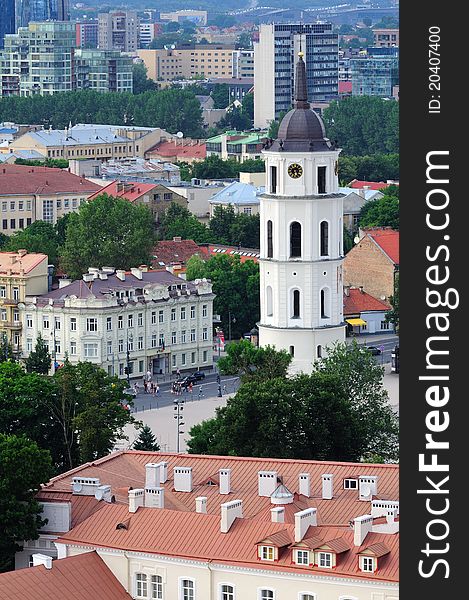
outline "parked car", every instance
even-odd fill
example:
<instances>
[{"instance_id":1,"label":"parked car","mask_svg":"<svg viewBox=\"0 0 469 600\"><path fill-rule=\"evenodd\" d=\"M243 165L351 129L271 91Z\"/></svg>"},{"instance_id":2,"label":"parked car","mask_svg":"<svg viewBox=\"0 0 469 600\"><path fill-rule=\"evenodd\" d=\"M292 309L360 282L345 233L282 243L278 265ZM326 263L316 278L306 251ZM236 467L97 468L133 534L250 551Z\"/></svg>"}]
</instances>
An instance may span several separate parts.
<instances>
[{"instance_id":1,"label":"parked car","mask_svg":"<svg viewBox=\"0 0 469 600\"><path fill-rule=\"evenodd\" d=\"M193 384L198 380L193 376L195 375L188 375L179 379L175 382L177 386L184 388L188 387L191 383Z\"/></svg>"},{"instance_id":2,"label":"parked car","mask_svg":"<svg viewBox=\"0 0 469 600\"><path fill-rule=\"evenodd\" d=\"M381 353L381 351L378 347L374 346L366 346L367 350L370 351L373 356L382 354Z\"/></svg>"},{"instance_id":3,"label":"parked car","mask_svg":"<svg viewBox=\"0 0 469 600\"><path fill-rule=\"evenodd\" d=\"M203 371L197 371L193 373L192 376L195 377L195 380L198 381L205 379L205 372Z\"/></svg>"}]
</instances>

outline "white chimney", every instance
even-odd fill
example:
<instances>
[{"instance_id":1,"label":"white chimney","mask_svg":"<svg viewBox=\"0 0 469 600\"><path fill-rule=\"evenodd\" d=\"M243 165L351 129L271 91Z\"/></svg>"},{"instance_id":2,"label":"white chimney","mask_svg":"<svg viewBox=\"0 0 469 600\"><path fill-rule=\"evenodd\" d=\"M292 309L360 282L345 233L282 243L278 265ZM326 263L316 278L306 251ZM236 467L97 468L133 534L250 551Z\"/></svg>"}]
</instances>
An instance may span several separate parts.
<instances>
[{"instance_id":1,"label":"white chimney","mask_svg":"<svg viewBox=\"0 0 469 600\"><path fill-rule=\"evenodd\" d=\"M322 477L322 498L325 499L332 499L333 497L333 474L323 474Z\"/></svg>"},{"instance_id":2,"label":"white chimney","mask_svg":"<svg viewBox=\"0 0 469 600\"><path fill-rule=\"evenodd\" d=\"M242 509L242 500L235 500L221 504L221 533L227 533L236 518L243 518Z\"/></svg>"},{"instance_id":3,"label":"white chimney","mask_svg":"<svg viewBox=\"0 0 469 600\"><path fill-rule=\"evenodd\" d=\"M122 281L125 281L125 270L116 270L116 277Z\"/></svg>"},{"instance_id":4,"label":"white chimney","mask_svg":"<svg viewBox=\"0 0 469 600\"><path fill-rule=\"evenodd\" d=\"M207 513L207 497L203 496L199 496L201 497L196 497L196 513Z\"/></svg>"},{"instance_id":5,"label":"white chimney","mask_svg":"<svg viewBox=\"0 0 469 600\"><path fill-rule=\"evenodd\" d=\"M142 272L140 268L136 268L132 267L131 270L131 274L135 277L140 280L142 280Z\"/></svg>"},{"instance_id":6,"label":"white chimney","mask_svg":"<svg viewBox=\"0 0 469 600\"><path fill-rule=\"evenodd\" d=\"M387 515L388 510L392 509L396 509L398 515L399 513L399 500L371 500L371 515L374 517L379 517Z\"/></svg>"},{"instance_id":7,"label":"white chimney","mask_svg":"<svg viewBox=\"0 0 469 600\"><path fill-rule=\"evenodd\" d=\"M386 517L386 522L388 525L392 525L396 521L397 513L397 508L390 508L387 510Z\"/></svg>"},{"instance_id":8,"label":"white chimney","mask_svg":"<svg viewBox=\"0 0 469 600\"><path fill-rule=\"evenodd\" d=\"M76 495L95 496L97 490L100 486L100 482L99 478L85 477L72 477L72 494Z\"/></svg>"},{"instance_id":9,"label":"white chimney","mask_svg":"<svg viewBox=\"0 0 469 600\"><path fill-rule=\"evenodd\" d=\"M61 289L71 284L72 280L69 278L62 278L60 279L59 280L59 289Z\"/></svg>"},{"instance_id":10,"label":"white chimney","mask_svg":"<svg viewBox=\"0 0 469 600\"><path fill-rule=\"evenodd\" d=\"M377 495L378 491L378 476L368 476L359 476L359 500L366 501L372 500L372 495Z\"/></svg>"},{"instance_id":11,"label":"white chimney","mask_svg":"<svg viewBox=\"0 0 469 600\"><path fill-rule=\"evenodd\" d=\"M160 487L145 487L145 498L144 503L145 507L162 509L164 506L164 488Z\"/></svg>"},{"instance_id":12,"label":"white chimney","mask_svg":"<svg viewBox=\"0 0 469 600\"><path fill-rule=\"evenodd\" d=\"M231 478L231 469L227 468L228 469L219 469L219 493L224 495L229 494L231 490L230 486Z\"/></svg>"},{"instance_id":13,"label":"white chimney","mask_svg":"<svg viewBox=\"0 0 469 600\"><path fill-rule=\"evenodd\" d=\"M309 508L295 514L295 542L300 542L303 538L307 531L310 526L317 526L317 508Z\"/></svg>"},{"instance_id":14,"label":"white chimney","mask_svg":"<svg viewBox=\"0 0 469 600\"><path fill-rule=\"evenodd\" d=\"M310 477L309 473L300 473L299 476L299 494L308 497L310 497Z\"/></svg>"},{"instance_id":15,"label":"white chimney","mask_svg":"<svg viewBox=\"0 0 469 600\"><path fill-rule=\"evenodd\" d=\"M144 489L133 489L128 491L129 507L129 513L136 513L138 508L144 505Z\"/></svg>"},{"instance_id":16,"label":"white chimney","mask_svg":"<svg viewBox=\"0 0 469 600\"><path fill-rule=\"evenodd\" d=\"M160 465L160 483L164 483L167 481L168 477L168 463L164 461L159 463Z\"/></svg>"},{"instance_id":17,"label":"white chimney","mask_svg":"<svg viewBox=\"0 0 469 600\"><path fill-rule=\"evenodd\" d=\"M175 467L173 471L174 487L175 491L184 492L192 492L192 467Z\"/></svg>"},{"instance_id":18,"label":"white chimney","mask_svg":"<svg viewBox=\"0 0 469 600\"><path fill-rule=\"evenodd\" d=\"M109 485L101 485L96 489L95 494L95 498L99 501L111 502L111 486Z\"/></svg>"},{"instance_id":19,"label":"white chimney","mask_svg":"<svg viewBox=\"0 0 469 600\"><path fill-rule=\"evenodd\" d=\"M52 569L52 557L44 554L37 553L32 555L33 563L33 567L41 565L45 566L46 569Z\"/></svg>"},{"instance_id":20,"label":"white chimney","mask_svg":"<svg viewBox=\"0 0 469 600\"><path fill-rule=\"evenodd\" d=\"M87 273L85 274L83 274L82 279L83 277L83 281L87 282L91 282L95 279L94 278L93 274Z\"/></svg>"},{"instance_id":21,"label":"white chimney","mask_svg":"<svg viewBox=\"0 0 469 600\"><path fill-rule=\"evenodd\" d=\"M258 495L264 497L270 497L275 490L277 486L277 471L258 471Z\"/></svg>"},{"instance_id":22,"label":"white chimney","mask_svg":"<svg viewBox=\"0 0 469 600\"><path fill-rule=\"evenodd\" d=\"M354 519L354 546L361 546L366 537L367 534L372 531L373 517L370 515L364 515Z\"/></svg>"},{"instance_id":23,"label":"white chimney","mask_svg":"<svg viewBox=\"0 0 469 600\"><path fill-rule=\"evenodd\" d=\"M147 463L145 466L146 475L145 480L145 488L156 488L160 486L160 463Z\"/></svg>"},{"instance_id":24,"label":"white chimney","mask_svg":"<svg viewBox=\"0 0 469 600\"><path fill-rule=\"evenodd\" d=\"M271 509L271 521L275 523L284 523L285 519L285 508L283 507L276 507Z\"/></svg>"}]
</instances>

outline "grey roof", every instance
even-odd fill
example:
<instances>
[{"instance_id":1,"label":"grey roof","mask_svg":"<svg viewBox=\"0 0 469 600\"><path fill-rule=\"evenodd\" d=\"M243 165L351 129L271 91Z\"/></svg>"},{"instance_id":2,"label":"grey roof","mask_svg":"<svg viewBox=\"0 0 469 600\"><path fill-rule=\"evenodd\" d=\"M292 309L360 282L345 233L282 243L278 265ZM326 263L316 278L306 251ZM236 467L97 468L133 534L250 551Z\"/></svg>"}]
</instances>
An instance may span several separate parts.
<instances>
[{"instance_id":1,"label":"grey roof","mask_svg":"<svg viewBox=\"0 0 469 600\"><path fill-rule=\"evenodd\" d=\"M240 205L256 205L261 204L258 195L266 190L264 187L257 187L248 183L234 182L213 195L209 201L210 203Z\"/></svg>"},{"instance_id":2,"label":"grey roof","mask_svg":"<svg viewBox=\"0 0 469 600\"><path fill-rule=\"evenodd\" d=\"M73 146L79 144L105 144L123 142L128 143L128 138L117 135L116 130L112 128L102 129L81 129L74 127L71 131L65 130L42 130L35 132L30 132L29 135L37 142L45 146Z\"/></svg>"}]
</instances>

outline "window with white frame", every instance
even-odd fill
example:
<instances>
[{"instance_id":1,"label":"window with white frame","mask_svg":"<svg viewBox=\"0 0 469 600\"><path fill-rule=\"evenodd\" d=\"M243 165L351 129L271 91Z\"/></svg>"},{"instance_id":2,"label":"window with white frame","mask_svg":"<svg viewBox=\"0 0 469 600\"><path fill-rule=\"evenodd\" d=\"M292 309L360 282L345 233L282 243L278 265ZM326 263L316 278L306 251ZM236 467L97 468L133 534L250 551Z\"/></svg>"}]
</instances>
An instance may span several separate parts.
<instances>
[{"instance_id":1,"label":"window with white frame","mask_svg":"<svg viewBox=\"0 0 469 600\"><path fill-rule=\"evenodd\" d=\"M181 582L181 600L195 600L195 588L194 581L189 579L182 579Z\"/></svg>"},{"instance_id":2,"label":"window with white frame","mask_svg":"<svg viewBox=\"0 0 469 600\"><path fill-rule=\"evenodd\" d=\"M172 308L171 311L171 321L176 321L176 308Z\"/></svg>"},{"instance_id":3,"label":"window with white frame","mask_svg":"<svg viewBox=\"0 0 469 600\"><path fill-rule=\"evenodd\" d=\"M160 347L164 346L164 333L160 333L159 338L159 345Z\"/></svg>"},{"instance_id":4,"label":"window with white frame","mask_svg":"<svg viewBox=\"0 0 469 600\"><path fill-rule=\"evenodd\" d=\"M70 317L70 330L72 331L76 331L77 329L77 319L72 317L71 319Z\"/></svg>"},{"instance_id":5,"label":"window with white frame","mask_svg":"<svg viewBox=\"0 0 469 600\"><path fill-rule=\"evenodd\" d=\"M133 314L129 314L128 317L128 328L133 327Z\"/></svg>"},{"instance_id":6,"label":"window with white frame","mask_svg":"<svg viewBox=\"0 0 469 600\"><path fill-rule=\"evenodd\" d=\"M112 354L112 341L108 341L107 344L107 354L110 355Z\"/></svg>"},{"instance_id":7,"label":"window with white frame","mask_svg":"<svg viewBox=\"0 0 469 600\"><path fill-rule=\"evenodd\" d=\"M77 346L76 341L71 341L70 344L70 354L71 356L75 356L77 353Z\"/></svg>"},{"instance_id":8,"label":"window with white frame","mask_svg":"<svg viewBox=\"0 0 469 600\"><path fill-rule=\"evenodd\" d=\"M147 575L142 573L136 573L135 579L136 587L135 585L136 598L147 598L148 588L147 579Z\"/></svg>"},{"instance_id":9,"label":"window with white frame","mask_svg":"<svg viewBox=\"0 0 469 600\"><path fill-rule=\"evenodd\" d=\"M112 331L112 317L107 317L106 322L106 330L108 331Z\"/></svg>"},{"instance_id":10,"label":"window with white frame","mask_svg":"<svg viewBox=\"0 0 469 600\"><path fill-rule=\"evenodd\" d=\"M162 310L160 310L158 314L158 321L159 323L163 323L164 321L164 311Z\"/></svg>"},{"instance_id":11,"label":"window with white frame","mask_svg":"<svg viewBox=\"0 0 469 600\"><path fill-rule=\"evenodd\" d=\"M6 321L7 319L7 312L5 308L1 308L0 311L0 318L2 321Z\"/></svg>"},{"instance_id":12,"label":"window with white frame","mask_svg":"<svg viewBox=\"0 0 469 600\"><path fill-rule=\"evenodd\" d=\"M150 598L153 600L163 600L163 581L161 576L157 575L153 575L151 578L151 594Z\"/></svg>"},{"instance_id":13,"label":"window with white frame","mask_svg":"<svg viewBox=\"0 0 469 600\"><path fill-rule=\"evenodd\" d=\"M186 354L184 353L182 354L181 355L181 365L185 366L186 364Z\"/></svg>"},{"instance_id":14,"label":"window with white frame","mask_svg":"<svg viewBox=\"0 0 469 600\"><path fill-rule=\"evenodd\" d=\"M49 319L48 315L46 318L44 315L43 320L43 329L49 329Z\"/></svg>"},{"instance_id":15,"label":"window with white frame","mask_svg":"<svg viewBox=\"0 0 469 600\"><path fill-rule=\"evenodd\" d=\"M181 306L180 315L181 320L185 320L186 318L186 308Z\"/></svg>"},{"instance_id":16,"label":"window with white frame","mask_svg":"<svg viewBox=\"0 0 469 600\"><path fill-rule=\"evenodd\" d=\"M196 363L196 354L197 353L193 352L191 354L191 363L194 364Z\"/></svg>"},{"instance_id":17,"label":"window with white frame","mask_svg":"<svg viewBox=\"0 0 469 600\"><path fill-rule=\"evenodd\" d=\"M177 342L177 332L175 331L174 330L171 334L171 342L172 344L176 344Z\"/></svg>"},{"instance_id":18,"label":"window with white frame","mask_svg":"<svg viewBox=\"0 0 469 600\"><path fill-rule=\"evenodd\" d=\"M261 549L261 556L262 560L268 560L273 561L274 559L274 547L268 546L262 546Z\"/></svg>"},{"instance_id":19,"label":"window with white frame","mask_svg":"<svg viewBox=\"0 0 469 600\"><path fill-rule=\"evenodd\" d=\"M204 340L208 340L208 328L206 327L204 327L202 331L202 339Z\"/></svg>"},{"instance_id":20,"label":"window with white frame","mask_svg":"<svg viewBox=\"0 0 469 600\"><path fill-rule=\"evenodd\" d=\"M124 316L120 315L118 317L118 329L123 329L123 317Z\"/></svg>"},{"instance_id":21,"label":"window with white frame","mask_svg":"<svg viewBox=\"0 0 469 600\"><path fill-rule=\"evenodd\" d=\"M301 565L309 565L310 563L309 551L307 550L297 550L296 553L296 564Z\"/></svg>"},{"instance_id":22,"label":"window with white frame","mask_svg":"<svg viewBox=\"0 0 469 600\"><path fill-rule=\"evenodd\" d=\"M196 340L196 331L195 329L191 329L190 336L190 340L191 342L195 342Z\"/></svg>"},{"instance_id":23,"label":"window with white frame","mask_svg":"<svg viewBox=\"0 0 469 600\"><path fill-rule=\"evenodd\" d=\"M98 355L98 344L96 343L85 343L84 346L84 357L87 358L96 358Z\"/></svg>"},{"instance_id":24,"label":"window with white frame","mask_svg":"<svg viewBox=\"0 0 469 600\"><path fill-rule=\"evenodd\" d=\"M156 311L152 311L151 316L151 324L156 324Z\"/></svg>"},{"instance_id":25,"label":"window with white frame","mask_svg":"<svg viewBox=\"0 0 469 600\"><path fill-rule=\"evenodd\" d=\"M380 326L381 330L389 330L391 323L385 320L383 320L380 322Z\"/></svg>"},{"instance_id":26,"label":"window with white frame","mask_svg":"<svg viewBox=\"0 0 469 600\"><path fill-rule=\"evenodd\" d=\"M33 322L32 315L28 314L26 316L26 327L28 328L32 328L33 326Z\"/></svg>"},{"instance_id":27,"label":"window with white frame","mask_svg":"<svg viewBox=\"0 0 469 600\"><path fill-rule=\"evenodd\" d=\"M344 479L343 481L343 485L344 489L354 489L354 490L358 489L358 480L356 479Z\"/></svg>"},{"instance_id":28,"label":"window with white frame","mask_svg":"<svg viewBox=\"0 0 469 600\"><path fill-rule=\"evenodd\" d=\"M13 299L16 301L20 300L19 299L19 287L13 287Z\"/></svg>"},{"instance_id":29,"label":"window with white frame","mask_svg":"<svg viewBox=\"0 0 469 600\"><path fill-rule=\"evenodd\" d=\"M182 330L181 333L181 343L186 343L186 330Z\"/></svg>"},{"instance_id":30,"label":"window with white frame","mask_svg":"<svg viewBox=\"0 0 469 600\"><path fill-rule=\"evenodd\" d=\"M193 319L195 318L195 306L191 306L190 309L190 318Z\"/></svg>"},{"instance_id":31,"label":"window with white frame","mask_svg":"<svg viewBox=\"0 0 469 600\"><path fill-rule=\"evenodd\" d=\"M13 318L14 323L19 323L20 318L19 314L19 310L14 309Z\"/></svg>"},{"instance_id":32,"label":"window with white frame","mask_svg":"<svg viewBox=\"0 0 469 600\"><path fill-rule=\"evenodd\" d=\"M331 568L332 566L332 554L327 552L319 552L318 555L318 566L324 568Z\"/></svg>"},{"instance_id":33,"label":"window with white frame","mask_svg":"<svg viewBox=\"0 0 469 600\"><path fill-rule=\"evenodd\" d=\"M177 362L177 358L175 354L173 354L172 357L172 366L175 367L176 367Z\"/></svg>"},{"instance_id":34,"label":"window with white frame","mask_svg":"<svg viewBox=\"0 0 469 600\"><path fill-rule=\"evenodd\" d=\"M139 336L138 339L138 350L143 350L144 343L144 339L143 336Z\"/></svg>"},{"instance_id":35,"label":"window with white frame","mask_svg":"<svg viewBox=\"0 0 469 600\"><path fill-rule=\"evenodd\" d=\"M0 298L6 298L6 287L7 286L4 285L0 286Z\"/></svg>"},{"instance_id":36,"label":"window with white frame","mask_svg":"<svg viewBox=\"0 0 469 600\"><path fill-rule=\"evenodd\" d=\"M124 345L123 339L119 339L118 342L118 352L123 352L124 347L123 343Z\"/></svg>"},{"instance_id":37,"label":"window with white frame","mask_svg":"<svg viewBox=\"0 0 469 600\"><path fill-rule=\"evenodd\" d=\"M129 352L133 352L134 349L133 344L133 338L131 337L130 336L127 342L127 349Z\"/></svg>"},{"instance_id":38,"label":"window with white frame","mask_svg":"<svg viewBox=\"0 0 469 600\"><path fill-rule=\"evenodd\" d=\"M137 318L137 325L139 326L143 326L143 313L138 313Z\"/></svg>"},{"instance_id":39,"label":"window with white frame","mask_svg":"<svg viewBox=\"0 0 469 600\"><path fill-rule=\"evenodd\" d=\"M61 328L61 321L60 317L55 317L54 322L54 326L55 330L60 330Z\"/></svg>"},{"instance_id":40,"label":"window with white frame","mask_svg":"<svg viewBox=\"0 0 469 600\"><path fill-rule=\"evenodd\" d=\"M207 305L202 305L202 317L207 317Z\"/></svg>"},{"instance_id":41,"label":"window with white frame","mask_svg":"<svg viewBox=\"0 0 469 600\"><path fill-rule=\"evenodd\" d=\"M259 592L259 600L274 600L274 591L270 589L261 589Z\"/></svg>"},{"instance_id":42,"label":"window with white frame","mask_svg":"<svg viewBox=\"0 0 469 600\"><path fill-rule=\"evenodd\" d=\"M234 591L234 586L229 584L222 584L220 588L220 600L234 600L235 596Z\"/></svg>"},{"instance_id":43,"label":"window with white frame","mask_svg":"<svg viewBox=\"0 0 469 600\"><path fill-rule=\"evenodd\" d=\"M157 346L157 336L156 334L152 334L151 341L151 346L152 348L156 348Z\"/></svg>"},{"instance_id":44,"label":"window with white frame","mask_svg":"<svg viewBox=\"0 0 469 600\"><path fill-rule=\"evenodd\" d=\"M300 593L299 598L299 600L316 600L316 596L314 594L307 592L305 593Z\"/></svg>"},{"instance_id":45,"label":"window with white frame","mask_svg":"<svg viewBox=\"0 0 469 600\"><path fill-rule=\"evenodd\" d=\"M27 352L31 352L32 350L32 340L31 338L27 338L26 343L26 348Z\"/></svg>"},{"instance_id":46,"label":"window with white frame","mask_svg":"<svg viewBox=\"0 0 469 600\"><path fill-rule=\"evenodd\" d=\"M87 324L86 328L88 332L96 332L98 327L97 322L97 318L87 318Z\"/></svg>"},{"instance_id":47,"label":"window with white frame","mask_svg":"<svg viewBox=\"0 0 469 600\"><path fill-rule=\"evenodd\" d=\"M375 571L375 561L374 557L362 556L360 558L360 567L363 572L371 572L371 573Z\"/></svg>"}]
</instances>

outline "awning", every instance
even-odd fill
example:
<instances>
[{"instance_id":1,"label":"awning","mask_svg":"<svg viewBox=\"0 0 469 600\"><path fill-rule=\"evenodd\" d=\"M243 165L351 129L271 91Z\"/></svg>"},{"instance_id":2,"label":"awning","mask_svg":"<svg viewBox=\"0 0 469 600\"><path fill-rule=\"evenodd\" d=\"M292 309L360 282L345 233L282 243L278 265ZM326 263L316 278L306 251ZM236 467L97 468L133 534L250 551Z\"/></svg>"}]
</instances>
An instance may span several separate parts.
<instances>
[{"instance_id":1,"label":"awning","mask_svg":"<svg viewBox=\"0 0 469 600\"><path fill-rule=\"evenodd\" d=\"M367 324L367 322L360 318L353 318L349 319L346 319L346 322L353 326L366 326Z\"/></svg>"}]
</instances>

